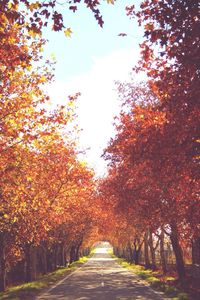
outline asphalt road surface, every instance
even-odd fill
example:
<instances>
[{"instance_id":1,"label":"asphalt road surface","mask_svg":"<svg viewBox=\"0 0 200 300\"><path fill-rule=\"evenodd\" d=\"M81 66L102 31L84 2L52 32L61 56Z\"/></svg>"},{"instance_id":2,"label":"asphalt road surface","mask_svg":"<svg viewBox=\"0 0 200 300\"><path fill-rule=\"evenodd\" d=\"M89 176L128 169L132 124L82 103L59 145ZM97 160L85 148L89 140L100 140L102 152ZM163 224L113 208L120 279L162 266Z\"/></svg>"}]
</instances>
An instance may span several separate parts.
<instances>
[{"instance_id":1,"label":"asphalt road surface","mask_svg":"<svg viewBox=\"0 0 200 300\"><path fill-rule=\"evenodd\" d=\"M144 300L156 300L167 299L162 294L155 292L141 281L138 277L129 271L122 267L107 253L106 248L98 248L97 251L90 260L79 269L69 275L59 283L37 298L37 300L84 300L94 299L95 300L112 300L117 299L123 300L127 299Z\"/></svg>"}]
</instances>

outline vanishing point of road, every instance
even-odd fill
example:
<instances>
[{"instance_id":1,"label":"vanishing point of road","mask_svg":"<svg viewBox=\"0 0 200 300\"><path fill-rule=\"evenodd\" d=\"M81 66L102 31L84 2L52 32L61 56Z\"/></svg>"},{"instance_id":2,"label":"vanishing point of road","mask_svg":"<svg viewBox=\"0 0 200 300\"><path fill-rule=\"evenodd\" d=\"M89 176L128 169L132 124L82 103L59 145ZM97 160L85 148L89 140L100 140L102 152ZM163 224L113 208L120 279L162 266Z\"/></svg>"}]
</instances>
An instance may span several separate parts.
<instances>
[{"instance_id":1,"label":"vanishing point of road","mask_svg":"<svg viewBox=\"0 0 200 300\"><path fill-rule=\"evenodd\" d=\"M72 273L55 286L51 288L45 293L36 299L39 300L110 300L127 300L131 299L140 300L161 300L166 299L163 294L153 291L150 287L146 285L135 275L133 273L122 267L107 253L107 248L96 248L96 251L92 257L83 266Z\"/></svg>"}]
</instances>

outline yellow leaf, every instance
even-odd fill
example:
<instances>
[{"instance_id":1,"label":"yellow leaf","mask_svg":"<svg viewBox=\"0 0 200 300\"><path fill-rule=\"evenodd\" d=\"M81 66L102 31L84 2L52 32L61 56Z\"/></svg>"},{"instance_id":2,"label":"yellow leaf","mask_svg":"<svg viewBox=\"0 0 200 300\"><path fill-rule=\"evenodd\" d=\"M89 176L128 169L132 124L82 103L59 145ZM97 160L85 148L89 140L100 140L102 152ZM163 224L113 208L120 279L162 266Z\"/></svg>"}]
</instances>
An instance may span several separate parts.
<instances>
[{"instance_id":1,"label":"yellow leaf","mask_svg":"<svg viewBox=\"0 0 200 300\"><path fill-rule=\"evenodd\" d=\"M35 32L36 31L30 30L29 31L29 35L34 38L39 34Z\"/></svg>"},{"instance_id":2,"label":"yellow leaf","mask_svg":"<svg viewBox=\"0 0 200 300\"><path fill-rule=\"evenodd\" d=\"M39 8L41 4L40 5L39 1L37 1L34 3L29 4L28 8L29 8L32 13L33 11L34 10Z\"/></svg>"},{"instance_id":3,"label":"yellow leaf","mask_svg":"<svg viewBox=\"0 0 200 300\"><path fill-rule=\"evenodd\" d=\"M107 0L107 3L110 4L114 5L115 0Z\"/></svg>"},{"instance_id":4,"label":"yellow leaf","mask_svg":"<svg viewBox=\"0 0 200 300\"><path fill-rule=\"evenodd\" d=\"M17 218L15 216L12 221L14 223L18 222L17 221Z\"/></svg>"},{"instance_id":5,"label":"yellow leaf","mask_svg":"<svg viewBox=\"0 0 200 300\"><path fill-rule=\"evenodd\" d=\"M27 68L28 72L29 71L32 69L32 65L28 65Z\"/></svg>"},{"instance_id":6,"label":"yellow leaf","mask_svg":"<svg viewBox=\"0 0 200 300\"><path fill-rule=\"evenodd\" d=\"M12 4L10 1L7 5L9 9L11 9L13 4Z\"/></svg>"},{"instance_id":7,"label":"yellow leaf","mask_svg":"<svg viewBox=\"0 0 200 300\"><path fill-rule=\"evenodd\" d=\"M74 107L75 106L74 101L70 101L68 104L69 107Z\"/></svg>"},{"instance_id":8,"label":"yellow leaf","mask_svg":"<svg viewBox=\"0 0 200 300\"><path fill-rule=\"evenodd\" d=\"M80 160L80 164L82 167L86 167L87 166L87 162L82 160L81 162Z\"/></svg>"},{"instance_id":9,"label":"yellow leaf","mask_svg":"<svg viewBox=\"0 0 200 300\"><path fill-rule=\"evenodd\" d=\"M48 79L44 76L41 76L40 81L42 82L46 82L47 80Z\"/></svg>"},{"instance_id":10,"label":"yellow leaf","mask_svg":"<svg viewBox=\"0 0 200 300\"><path fill-rule=\"evenodd\" d=\"M71 37L72 32L71 28L68 28L64 30L64 33L66 37Z\"/></svg>"},{"instance_id":11,"label":"yellow leaf","mask_svg":"<svg viewBox=\"0 0 200 300\"><path fill-rule=\"evenodd\" d=\"M15 127L17 126L17 124L15 120L14 119L10 119L9 121L9 125Z\"/></svg>"}]
</instances>

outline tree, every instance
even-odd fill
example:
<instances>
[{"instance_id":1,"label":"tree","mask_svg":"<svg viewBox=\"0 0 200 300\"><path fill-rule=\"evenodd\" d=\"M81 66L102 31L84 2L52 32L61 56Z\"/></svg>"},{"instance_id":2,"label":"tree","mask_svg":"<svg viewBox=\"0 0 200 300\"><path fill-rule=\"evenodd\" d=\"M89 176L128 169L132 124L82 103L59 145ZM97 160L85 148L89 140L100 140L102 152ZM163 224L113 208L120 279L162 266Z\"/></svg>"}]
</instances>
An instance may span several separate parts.
<instances>
[{"instance_id":1,"label":"tree","mask_svg":"<svg viewBox=\"0 0 200 300\"><path fill-rule=\"evenodd\" d=\"M177 212L181 219L181 211L187 211L185 217L187 224L193 224L190 228L190 236L199 236L199 222L190 212L195 208L199 212L199 202L197 199L197 187L199 180L197 173L199 161L198 147L199 141L199 122L198 113L199 91L198 87L200 82L198 57L200 52L198 31L200 19L198 2L189 0L183 1L156 1L150 0L141 2L140 9L137 13L133 6L126 9L130 17L137 17L140 25L143 25L145 32L144 41L141 46L141 58L138 69L146 71L149 77L149 81L151 88L157 96L161 104L159 109L166 113L167 122L165 128L169 138L172 138L173 147L177 154L177 158L174 157L174 169L178 175L179 187L179 191L175 193L178 198L182 200L182 204ZM170 190L172 194L175 190L175 186L172 186ZM187 191L185 197L181 190ZM179 272L180 277L183 272ZM171 149L171 158L173 150ZM191 197L192 201L188 201Z\"/></svg>"},{"instance_id":2,"label":"tree","mask_svg":"<svg viewBox=\"0 0 200 300\"><path fill-rule=\"evenodd\" d=\"M136 219L154 232L161 227L170 226L169 232L177 261L177 268L180 279L184 279L184 266L181 247L180 240L186 240L186 230L192 221L192 217L188 222L188 217L189 207L198 206L197 201L197 193L195 196L196 183L190 180L191 170L188 170L185 159L187 150L175 142L178 136L177 128L172 121L167 119L167 110L163 111L162 107L153 91L144 90L129 84L126 88L119 84L120 92L122 91L122 99L125 91L123 108L117 126L117 135L110 143L105 153L105 158L110 160L111 172L113 178L111 182L114 186L113 193L117 196L119 208L127 211L132 210ZM196 217L193 221L197 230L198 224ZM188 234L194 233L192 228L190 227ZM142 97L138 98L142 93L144 93ZM147 101L139 99L145 99L146 95Z\"/></svg>"}]
</instances>

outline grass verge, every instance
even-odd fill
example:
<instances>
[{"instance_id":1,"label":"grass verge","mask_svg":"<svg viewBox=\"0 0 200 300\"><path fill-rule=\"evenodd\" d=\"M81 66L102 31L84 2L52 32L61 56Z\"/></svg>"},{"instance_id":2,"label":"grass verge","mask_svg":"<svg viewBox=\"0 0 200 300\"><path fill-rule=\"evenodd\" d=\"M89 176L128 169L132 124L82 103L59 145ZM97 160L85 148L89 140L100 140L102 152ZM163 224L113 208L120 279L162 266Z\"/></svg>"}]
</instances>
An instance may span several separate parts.
<instances>
[{"instance_id":1,"label":"grass verge","mask_svg":"<svg viewBox=\"0 0 200 300\"><path fill-rule=\"evenodd\" d=\"M87 256L86 258L86 256L82 257L77 261L73 263L68 267L67 268L63 267L60 268L53 272L46 275L42 276L36 281L16 286L9 288L6 292L2 293L0 293L0 300L33 300L42 292L46 290L44 289L50 288L52 285L61 280L66 276L86 262L87 262L89 258L91 255Z\"/></svg>"},{"instance_id":2,"label":"grass verge","mask_svg":"<svg viewBox=\"0 0 200 300\"><path fill-rule=\"evenodd\" d=\"M161 279L163 280L159 279L159 272L154 271L147 269L146 270L143 266L137 265L132 264L121 258L119 258L115 256L109 250L109 252L118 262L121 266L135 273L140 278L145 281L154 289L158 291L164 292L166 296L173 299L174 300L188 300L190 299L188 294L182 291L181 290L175 282L175 278L165 276L165 277Z\"/></svg>"}]
</instances>

